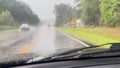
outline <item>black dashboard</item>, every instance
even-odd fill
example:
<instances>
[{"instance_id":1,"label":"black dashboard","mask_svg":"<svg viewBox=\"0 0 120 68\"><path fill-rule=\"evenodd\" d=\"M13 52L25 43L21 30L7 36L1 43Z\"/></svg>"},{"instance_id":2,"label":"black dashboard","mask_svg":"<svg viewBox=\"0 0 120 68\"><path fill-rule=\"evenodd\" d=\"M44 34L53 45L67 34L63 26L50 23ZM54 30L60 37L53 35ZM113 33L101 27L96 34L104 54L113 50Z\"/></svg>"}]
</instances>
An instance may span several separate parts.
<instances>
[{"instance_id":1,"label":"black dashboard","mask_svg":"<svg viewBox=\"0 0 120 68\"><path fill-rule=\"evenodd\" d=\"M120 57L119 56L117 57L112 57L98 58L84 59L80 59L70 60L62 61L58 61L54 62L56 61L52 62L40 63L27 65L12 67L15 68L120 68Z\"/></svg>"}]
</instances>

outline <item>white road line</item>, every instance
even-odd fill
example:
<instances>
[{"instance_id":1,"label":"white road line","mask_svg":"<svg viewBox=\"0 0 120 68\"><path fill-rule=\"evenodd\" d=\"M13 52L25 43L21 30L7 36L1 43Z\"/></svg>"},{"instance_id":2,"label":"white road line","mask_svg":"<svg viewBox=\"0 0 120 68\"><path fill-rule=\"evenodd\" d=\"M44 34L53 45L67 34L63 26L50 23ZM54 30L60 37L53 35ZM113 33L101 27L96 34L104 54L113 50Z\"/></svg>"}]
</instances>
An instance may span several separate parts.
<instances>
[{"instance_id":1,"label":"white road line","mask_svg":"<svg viewBox=\"0 0 120 68\"><path fill-rule=\"evenodd\" d=\"M89 47L89 45L73 37L61 31L58 32L60 32L67 36L68 37L74 40L83 45L87 47Z\"/></svg>"}]
</instances>

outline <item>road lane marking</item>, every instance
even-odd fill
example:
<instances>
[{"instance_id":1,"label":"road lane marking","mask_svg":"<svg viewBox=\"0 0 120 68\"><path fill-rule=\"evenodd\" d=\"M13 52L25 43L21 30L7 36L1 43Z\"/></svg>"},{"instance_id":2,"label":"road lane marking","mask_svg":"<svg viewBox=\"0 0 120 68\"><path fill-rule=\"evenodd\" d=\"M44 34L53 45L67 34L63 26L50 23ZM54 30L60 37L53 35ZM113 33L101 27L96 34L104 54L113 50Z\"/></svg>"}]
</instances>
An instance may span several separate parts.
<instances>
[{"instance_id":1,"label":"road lane marking","mask_svg":"<svg viewBox=\"0 0 120 68\"><path fill-rule=\"evenodd\" d=\"M36 38L32 40L31 44L29 45L27 45L23 47L19 50L19 54L30 53L32 49L39 40L39 39L41 35L40 32L37 37L36 35Z\"/></svg>"},{"instance_id":2,"label":"road lane marking","mask_svg":"<svg viewBox=\"0 0 120 68\"><path fill-rule=\"evenodd\" d=\"M83 45L87 47L89 47L89 45L73 37L61 31L58 31L70 38L74 40Z\"/></svg>"}]
</instances>

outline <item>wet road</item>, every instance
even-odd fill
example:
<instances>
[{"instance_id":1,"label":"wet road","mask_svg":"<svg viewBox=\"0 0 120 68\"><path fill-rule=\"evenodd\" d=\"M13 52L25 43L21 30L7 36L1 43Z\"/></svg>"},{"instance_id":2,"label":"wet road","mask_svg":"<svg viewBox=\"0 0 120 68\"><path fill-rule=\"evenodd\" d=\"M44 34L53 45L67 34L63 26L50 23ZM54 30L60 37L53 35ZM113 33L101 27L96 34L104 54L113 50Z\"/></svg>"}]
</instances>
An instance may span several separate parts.
<instances>
[{"instance_id":1,"label":"wet road","mask_svg":"<svg viewBox=\"0 0 120 68\"><path fill-rule=\"evenodd\" d=\"M38 33L34 38L31 43L25 46L20 49L19 54L26 53L33 53L46 56L47 55L48 55L58 52L67 50L77 48L84 47L86 46L79 43L79 42L74 40L71 38L67 36L63 33L59 31L55 30L55 28L54 27L42 26L38 31Z\"/></svg>"},{"instance_id":2,"label":"wet road","mask_svg":"<svg viewBox=\"0 0 120 68\"><path fill-rule=\"evenodd\" d=\"M17 42L12 45L8 46L0 46L0 61L3 60L3 61L7 59L5 58L8 58L8 61L12 54L13 55L19 55L24 54L28 53L27 54L31 53L37 55L46 56L59 52L71 49L83 47L86 47L86 45L80 41L75 39L76 38L74 38L59 31L55 29L55 27L42 26L36 31L38 32L28 34L28 36ZM27 33L23 33L23 35L25 34Z\"/></svg>"}]
</instances>

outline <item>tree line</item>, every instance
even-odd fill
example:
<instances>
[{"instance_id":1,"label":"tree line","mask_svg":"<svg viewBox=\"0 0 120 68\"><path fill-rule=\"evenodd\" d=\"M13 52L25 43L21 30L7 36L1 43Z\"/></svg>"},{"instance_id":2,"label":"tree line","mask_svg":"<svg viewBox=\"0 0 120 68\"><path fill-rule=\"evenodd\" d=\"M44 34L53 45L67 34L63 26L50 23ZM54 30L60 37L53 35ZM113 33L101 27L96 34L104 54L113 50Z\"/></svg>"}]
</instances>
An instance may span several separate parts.
<instances>
[{"instance_id":1,"label":"tree line","mask_svg":"<svg viewBox=\"0 0 120 68\"><path fill-rule=\"evenodd\" d=\"M70 22L73 16L73 9L69 4L65 4L61 3L62 4L56 5L55 6L54 12L56 20L55 23L56 26L63 26L65 23Z\"/></svg>"},{"instance_id":2,"label":"tree line","mask_svg":"<svg viewBox=\"0 0 120 68\"><path fill-rule=\"evenodd\" d=\"M30 9L29 5L21 1L17 0L0 0L0 26L6 25L13 26L20 25L24 23L27 23L33 25L38 25L40 21L37 15Z\"/></svg>"},{"instance_id":3,"label":"tree line","mask_svg":"<svg viewBox=\"0 0 120 68\"><path fill-rule=\"evenodd\" d=\"M76 2L75 10L75 14L76 18L82 20L83 23L89 27L90 25L90 27L92 26L94 27L99 26L114 27L119 27L120 25L120 0L75 0ZM72 19L74 15L73 11L74 13L74 8L67 4L58 4L60 5L55 5L55 9L54 11L56 20L56 24L57 26L62 25L68 22L71 22L71 18Z\"/></svg>"},{"instance_id":4,"label":"tree line","mask_svg":"<svg viewBox=\"0 0 120 68\"><path fill-rule=\"evenodd\" d=\"M112 27L116 27L120 26L120 0L76 0L77 2L76 10L76 14L77 18L83 20L81 21L87 25L92 26L103 26Z\"/></svg>"}]
</instances>

